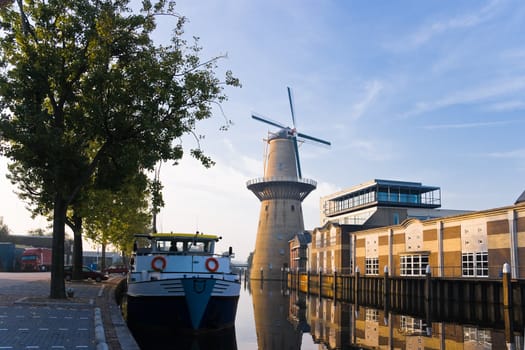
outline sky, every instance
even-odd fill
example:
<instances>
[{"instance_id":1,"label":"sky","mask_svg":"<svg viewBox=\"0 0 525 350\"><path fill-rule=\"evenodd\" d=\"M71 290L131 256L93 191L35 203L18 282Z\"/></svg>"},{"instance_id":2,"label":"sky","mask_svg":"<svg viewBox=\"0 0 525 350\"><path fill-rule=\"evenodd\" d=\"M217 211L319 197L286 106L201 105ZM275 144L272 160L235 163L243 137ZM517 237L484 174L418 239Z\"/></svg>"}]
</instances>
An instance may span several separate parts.
<instances>
[{"instance_id":1,"label":"sky","mask_svg":"<svg viewBox=\"0 0 525 350\"><path fill-rule=\"evenodd\" d=\"M176 165L162 163L160 177L164 185L165 206L158 217L158 231L193 232L197 230L224 236L218 248L225 251L232 245L237 260L245 260L254 248L260 207L259 201L246 187L246 181L262 176L266 136L275 128L250 118L255 113L287 125L292 123L286 87L293 89L297 131L332 142L331 148L310 142L302 144L299 149L303 177L317 181L317 188L302 202L306 230L320 226L319 199L323 196L374 179L410 181L441 187L441 208L477 210L490 209L513 204L525 187L525 2L518 0L393 1L291 0L178 0L176 11L187 18L185 38L199 37L203 60L222 55L228 56L218 61L217 74L222 75L228 68L241 80L242 88L225 88L229 99L222 106L224 116L215 108L213 118L197 125L197 133L206 135L199 145L217 164L208 170L187 155ZM0 215L13 233L21 234L47 224L43 218L32 219L14 193L16 189L5 177L7 160L0 159ZM155 41L165 43L174 27L174 18L164 17L155 33ZM219 131L225 117L235 124L227 131ZM196 146L195 140L189 137L181 140L187 149Z\"/></svg>"}]
</instances>

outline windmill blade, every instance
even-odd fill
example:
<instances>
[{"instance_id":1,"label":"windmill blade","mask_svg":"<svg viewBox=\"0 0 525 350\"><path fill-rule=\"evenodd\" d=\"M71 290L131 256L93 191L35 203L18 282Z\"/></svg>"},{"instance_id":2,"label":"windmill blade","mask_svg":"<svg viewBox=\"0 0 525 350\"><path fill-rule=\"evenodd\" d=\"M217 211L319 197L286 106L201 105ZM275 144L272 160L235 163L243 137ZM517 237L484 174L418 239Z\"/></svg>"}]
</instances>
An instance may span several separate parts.
<instances>
[{"instance_id":1,"label":"windmill blade","mask_svg":"<svg viewBox=\"0 0 525 350\"><path fill-rule=\"evenodd\" d=\"M291 111L292 119L292 124L294 129L296 128L295 117L294 109L294 105L293 101L292 92L290 87L287 87L288 94L290 107Z\"/></svg>"},{"instance_id":2,"label":"windmill blade","mask_svg":"<svg viewBox=\"0 0 525 350\"><path fill-rule=\"evenodd\" d=\"M329 146L331 145L331 143L327 141L317 138L301 133L297 133L297 136L302 138L318 142L326 145Z\"/></svg>"},{"instance_id":3,"label":"windmill blade","mask_svg":"<svg viewBox=\"0 0 525 350\"><path fill-rule=\"evenodd\" d=\"M302 178L300 162L299 155L297 139L297 137L293 137L293 141L294 145L296 159L297 169L298 178L300 179Z\"/></svg>"},{"instance_id":4,"label":"windmill blade","mask_svg":"<svg viewBox=\"0 0 525 350\"><path fill-rule=\"evenodd\" d=\"M287 127L277 122L270 120L267 118L265 118L252 114L252 118L262 122L265 123L275 126L279 128L284 129Z\"/></svg>"}]
</instances>

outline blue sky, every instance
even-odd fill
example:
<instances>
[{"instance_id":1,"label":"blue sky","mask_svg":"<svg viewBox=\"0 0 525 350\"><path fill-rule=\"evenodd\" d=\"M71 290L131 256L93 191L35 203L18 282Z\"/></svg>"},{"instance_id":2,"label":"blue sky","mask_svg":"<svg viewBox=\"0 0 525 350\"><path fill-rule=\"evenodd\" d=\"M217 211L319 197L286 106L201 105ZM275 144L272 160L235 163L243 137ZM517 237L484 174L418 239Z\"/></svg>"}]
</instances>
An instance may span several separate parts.
<instances>
[{"instance_id":1,"label":"blue sky","mask_svg":"<svg viewBox=\"0 0 525 350\"><path fill-rule=\"evenodd\" d=\"M204 59L227 53L229 58L220 60L218 73L230 68L241 81L243 88L226 88L229 99L223 106L224 114L235 123L227 133L219 131L222 115L198 125L198 131L207 135L200 145L218 164L207 171L188 157L177 166L163 164L160 177L164 183L166 205L159 218L159 229L166 231L202 231L222 234L224 248L231 244L241 260L254 248L259 211L259 201L245 186L246 181L262 175L265 146L263 140L272 129L250 117L255 112L285 124L291 123L286 87L293 87L297 127L300 132L331 141L331 148L305 142L300 149L303 176L318 181L318 187L303 203L305 226L309 230L319 225L319 197L376 178L419 182L442 187L442 208L482 210L512 204L525 188L525 21L525 2L516 0L474 1L380 1L178 0L176 10L190 20L185 27L186 37L199 36ZM3 202L1 209L5 223L16 233L43 224L41 220L33 221L11 193L14 188L1 176L1 196L14 199ZM165 41L173 24L171 18L164 18L155 38L160 42ZM195 146L191 138L181 140L185 147Z\"/></svg>"}]
</instances>

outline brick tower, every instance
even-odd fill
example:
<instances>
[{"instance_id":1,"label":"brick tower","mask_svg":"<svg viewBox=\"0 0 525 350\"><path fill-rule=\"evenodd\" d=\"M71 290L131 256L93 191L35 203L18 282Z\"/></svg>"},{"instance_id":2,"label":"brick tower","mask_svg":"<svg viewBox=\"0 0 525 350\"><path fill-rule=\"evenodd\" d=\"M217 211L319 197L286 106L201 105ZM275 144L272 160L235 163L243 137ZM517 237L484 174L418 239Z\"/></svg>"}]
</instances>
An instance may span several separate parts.
<instances>
[{"instance_id":1,"label":"brick tower","mask_svg":"<svg viewBox=\"0 0 525 350\"><path fill-rule=\"evenodd\" d=\"M296 132L294 112L290 87L288 91L294 129L254 115L253 118L280 128L279 132L270 135L267 141L268 146L263 177L248 181L247 188L253 192L261 202L255 249L251 269L250 279L282 279L281 269L289 265L289 251L288 242L296 234L304 231L304 226L302 208L302 202L310 192L316 188L316 181L302 178L298 152L297 137L329 145L329 142Z\"/></svg>"}]
</instances>

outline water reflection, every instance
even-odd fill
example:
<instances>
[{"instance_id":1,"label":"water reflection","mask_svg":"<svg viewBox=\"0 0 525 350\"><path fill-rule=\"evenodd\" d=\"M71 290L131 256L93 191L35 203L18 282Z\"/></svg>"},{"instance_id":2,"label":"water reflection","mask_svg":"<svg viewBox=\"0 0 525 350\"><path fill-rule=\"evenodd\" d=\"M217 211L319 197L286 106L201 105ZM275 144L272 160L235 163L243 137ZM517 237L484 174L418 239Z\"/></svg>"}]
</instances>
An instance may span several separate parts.
<instances>
[{"instance_id":1,"label":"water reflection","mask_svg":"<svg viewBox=\"0 0 525 350\"><path fill-rule=\"evenodd\" d=\"M326 345L327 349L346 349L351 343L350 313L353 311L353 305L347 303L343 303L330 299L315 297L307 298L308 321L311 327L311 334L314 342Z\"/></svg>"},{"instance_id":2,"label":"water reflection","mask_svg":"<svg viewBox=\"0 0 525 350\"><path fill-rule=\"evenodd\" d=\"M421 315L414 313L407 315L396 314L386 309L378 309L368 306L359 306L331 299L289 290L279 282L259 281L250 281L242 292L238 310L236 328L201 335L181 334L173 331L162 333L148 331L140 334L140 330L134 330L136 338L140 343L141 349L204 349L281 350L384 349L461 349L470 350L501 349L525 349L523 330L514 330L510 335L511 343L507 343L504 324L462 324L458 321L433 319L431 313L427 310Z\"/></svg>"},{"instance_id":3,"label":"water reflection","mask_svg":"<svg viewBox=\"0 0 525 350\"><path fill-rule=\"evenodd\" d=\"M235 327L230 328L218 331L213 331L200 334L193 334L185 332L181 332L161 330L140 330L134 329L133 334L141 350L176 349L209 350L237 350Z\"/></svg>"},{"instance_id":4,"label":"water reflection","mask_svg":"<svg viewBox=\"0 0 525 350\"><path fill-rule=\"evenodd\" d=\"M261 349L274 350L287 349L291 350L296 349L301 349L302 332L301 325L307 322L289 322L290 311L289 308L291 299L287 294L280 281L270 281L252 280L250 284L253 306L258 348Z\"/></svg>"},{"instance_id":5,"label":"water reflection","mask_svg":"<svg viewBox=\"0 0 525 350\"><path fill-rule=\"evenodd\" d=\"M353 305L315 296L306 297L307 319L311 329L311 335L316 343L321 345L319 349L438 349L466 349L471 350L494 349L524 349L524 343L523 332L514 332L510 344L506 341L505 330L501 329L501 325L496 325L492 328L458 324L451 322L430 322L425 319L407 315L397 315L384 310ZM290 293L290 302L294 303L293 298L303 298L298 294Z\"/></svg>"}]
</instances>

